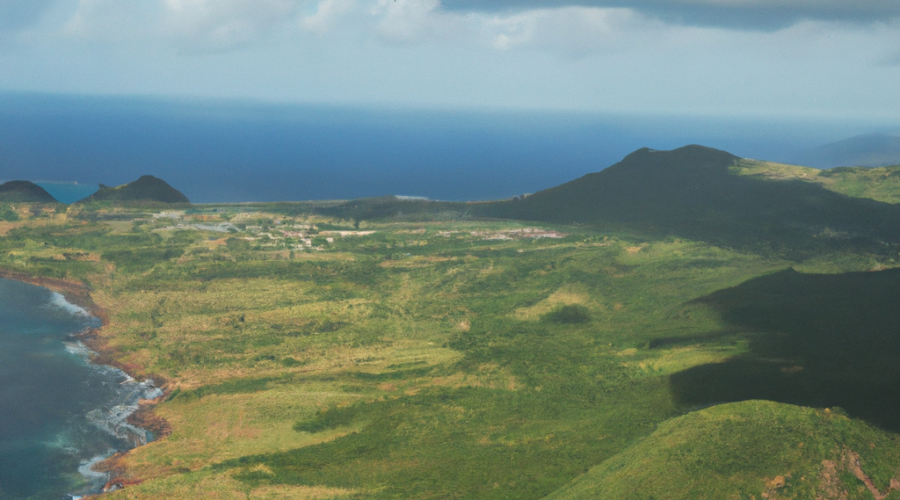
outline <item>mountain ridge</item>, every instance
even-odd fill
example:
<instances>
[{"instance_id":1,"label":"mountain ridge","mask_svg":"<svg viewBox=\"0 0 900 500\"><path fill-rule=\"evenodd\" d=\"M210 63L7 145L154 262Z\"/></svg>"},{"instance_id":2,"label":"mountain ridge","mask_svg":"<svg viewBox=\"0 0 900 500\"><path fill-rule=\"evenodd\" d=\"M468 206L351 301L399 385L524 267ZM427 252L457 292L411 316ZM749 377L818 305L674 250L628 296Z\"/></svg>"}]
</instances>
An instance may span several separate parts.
<instances>
[{"instance_id":1,"label":"mountain ridge","mask_svg":"<svg viewBox=\"0 0 900 500\"><path fill-rule=\"evenodd\" d=\"M882 167L900 164L900 136L881 133L873 133L860 135L830 143L795 155L791 160L795 163L826 169L838 167Z\"/></svg>"},{"instance_id":2,"label":"mountain ridge","mask_svg":"<svg viewBox=\"0 0 900 500\"><path fill-rule=\"evenodd\" d=\"M855 198L827 189L820 184L795 178L778 179L741 175L739 163L748 161L724 151L697 145L691 145L668 151L661 151L644 148L627 155L622 161L605 169L523 198L487 203L478 208L482 215L501 218L562 223L594 224L609 229L650 234L657 236L679 236L733 247L757 246L762 242L777 242L784 247L801 248L816 245L815 239L832 241L864 238L874 241L900 241L900 207L864 198Z\"/></svg>"}]
</instances>

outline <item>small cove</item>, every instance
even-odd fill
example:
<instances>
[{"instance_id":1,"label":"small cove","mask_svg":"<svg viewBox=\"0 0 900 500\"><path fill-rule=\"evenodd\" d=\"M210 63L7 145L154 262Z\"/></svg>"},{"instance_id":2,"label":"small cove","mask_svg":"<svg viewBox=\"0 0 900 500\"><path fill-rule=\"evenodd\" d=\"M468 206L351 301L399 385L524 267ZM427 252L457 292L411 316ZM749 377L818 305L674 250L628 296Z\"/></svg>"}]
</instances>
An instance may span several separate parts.
<instances>
[{"instance_id":1,"label":"small cove","mask_svg":"<svg viewBox=\"0 0 900 500\"><path fill-rule=\"evenodd\" d=\"M162 393L150 383L136 381L117 368L89 364L90 352L71 335L100 326L100 321L81 308L66 301L62 295L41 287L0 278L0 500L62 498L68 494L80 495L97 491L108 478L90 470L90 464L117 451L126 450L152 439L151 435L126 423L125 419L136 407L138 400L155 397Z\"/></svg>"}]
</instances>

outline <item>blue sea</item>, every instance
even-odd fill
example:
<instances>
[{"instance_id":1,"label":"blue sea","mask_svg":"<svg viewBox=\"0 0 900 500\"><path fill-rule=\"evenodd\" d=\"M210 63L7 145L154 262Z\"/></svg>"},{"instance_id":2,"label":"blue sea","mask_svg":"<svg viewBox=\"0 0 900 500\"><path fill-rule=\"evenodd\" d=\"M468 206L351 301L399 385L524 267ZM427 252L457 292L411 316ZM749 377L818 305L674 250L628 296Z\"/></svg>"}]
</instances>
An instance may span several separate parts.
<instances>
[{"instance_id":1,"label":"blue sea","mask_svg":"<svg viewBox=\"0 0 900 500\"><path fill-rule=\"evenodd\" d=\"M148 173L164 179L195 202L288 201L404 195L446 200L479 200L504 198L545 189L612 165L638 148L670 149L689 144L700 144L725 150L742 157L788 162L798 153L839 139L898 126L864 120L776 117L665 115L486 110L408 110L358 106L279 104L245 101L212 101L122 97L91 97L3 92L0 96L0 182L19 179L36 181L65 203L90 195L99 184L121 185Z\"/></svg>"},{"instance_id":2,"label":"blue sea","mask_svg":"<svg viewBox=\"0 0 900 500\"><path fill-rule=\"evenodd\" d=\"M60 499L69 494L80 495L98 491L107 480L107 475L91 471L92 464L118 450L127 450L153 437L125 423L125 418L135 408L138 399L158 396L160 391L143 382L135 381L118 369L88 364L89 351L70 336L85 329L99 326L101 322L81 308L67 302L62 295L38 286L0 279L0 420L0 500L36 499Z\"/></svg>"}]
</instances>

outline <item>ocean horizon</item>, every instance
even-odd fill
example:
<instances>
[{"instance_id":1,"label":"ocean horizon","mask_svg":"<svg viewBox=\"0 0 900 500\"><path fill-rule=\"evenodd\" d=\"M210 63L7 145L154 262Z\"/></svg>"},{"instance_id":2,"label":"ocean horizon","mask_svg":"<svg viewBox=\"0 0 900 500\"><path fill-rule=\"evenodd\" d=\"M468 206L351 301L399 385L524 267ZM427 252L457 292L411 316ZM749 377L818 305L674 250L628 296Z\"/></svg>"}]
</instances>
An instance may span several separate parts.
<instances>
[{"instance_id":1,"label":"ocean horizon","mask_svg":"<svg viewBox=\"0 0 900 500\"><path fill-rule=\"evenodd\" d=\"M420 196L431 199L461 201L500 199L549 188L610 166L638 148L671 149L696 143L756 159L788 162L797 152L853 135L884 129L889 124L835 119L616 114L534 111L400 110L356 106L280 104L244 101L211 101L124 97L94 97L3 92L0 96L0 180L34 180L69 203L92 193L99 184L121 185L147 173L164 179L196 203L287 201L346 199L392 195Z\"/></svg>"}]
</instances>

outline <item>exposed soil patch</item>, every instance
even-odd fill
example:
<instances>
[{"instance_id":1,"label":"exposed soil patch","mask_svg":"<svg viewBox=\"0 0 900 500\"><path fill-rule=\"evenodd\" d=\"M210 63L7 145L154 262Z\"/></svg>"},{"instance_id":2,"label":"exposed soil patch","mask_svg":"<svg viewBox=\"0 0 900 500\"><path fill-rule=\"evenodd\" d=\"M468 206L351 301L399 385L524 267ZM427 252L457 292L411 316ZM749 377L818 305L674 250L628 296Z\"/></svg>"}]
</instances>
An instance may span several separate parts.
<instances>
[{"instance_id":1,"label":"exposed soil patch","mask_svg":"<svg viewBox=\"0 0 900 500\"><path fill-rule=\"evenodd\" d=\"M842 471L848 471L865 485L875 500L884 500L894 491L900 491L900 479L891 478L887 491L883 492L879 489L861 467L859 454L846 448L842 451L839 461L828 460L822 461L822 469L819 475L818 493L815 500L847 500L849 495L840 478Z\"/></svg>"},{"instance_id":2,"label":"exposed soil patch","mask_svg":"<svg viewBox=\"0 0 900 500\"><path fill-rule=\"evenodd\" d=\"M846 449L842 455L845 466L852 472L855 477L864 483L873 496L875 500L883 500L895 489L895 485L900 486L896 479L892 479L888 488L887 492L883 493L876 487L871 479L865 474L860 465L860 459L859 455L851 450Z\"/></svg>"}]
</instances>

